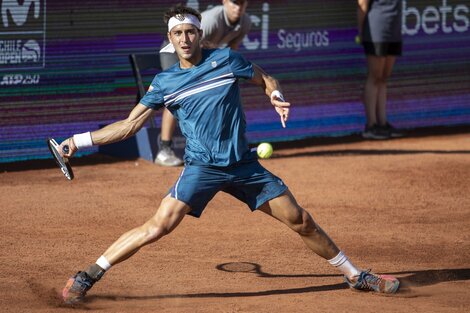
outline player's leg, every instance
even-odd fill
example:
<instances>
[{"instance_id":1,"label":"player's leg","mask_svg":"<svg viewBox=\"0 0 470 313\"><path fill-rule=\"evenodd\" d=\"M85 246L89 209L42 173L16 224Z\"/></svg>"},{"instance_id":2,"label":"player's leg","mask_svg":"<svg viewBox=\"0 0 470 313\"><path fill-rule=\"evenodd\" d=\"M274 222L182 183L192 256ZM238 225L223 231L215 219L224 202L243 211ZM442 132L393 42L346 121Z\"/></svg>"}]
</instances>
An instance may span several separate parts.
<instances>
[{"instance_id":1,"label":"player's leg","mask_svg":"<svg viewBox=\"0 0 470 313\"><path fill-rule=\"evenodd\" d=\"M158 240L169 233L176 228L190 209L185 203L167 195L162 201L155 215L142 225L131 230L125 233L112 244L99 259L86 270L79 272L73 277L69 279L62 293L63 298L66 303L75 303L81 301L87 292L104 274L108 270L113 266L127 259L138 251L142 247Z\"/></svg>"},{"instance_id":2,"label":"player's leg","mask_svg":"<svg viewBox=\"0 0 470 313\"><path fill-rule=\"evenodd\" d=\"M314 221L311 215L305 210L299 206L283 181L265 168L256 160L255 161L242 163L242 165L231 168L228 173L231 177L235 177L230 185L222 189L248 205L251 210L259 210L279 220L298 233L310 249L319 255L326 259L331 259L338 255L339 250L335 244L326 234Z\"/></svg>"},{"instance_id":3,"label":"player's leg","mask_svg":"<svg viewBox=\"0 0 470 313\"><path fill-rule=\"evenodd\" d=\"M103 255L111 265L115 265L127 259L142 247L158 240L173 231L176 227L190 210L190 208L184 203L168 195L162 200L162 201L155 215L142 225L129 231L124 234L107 249Z\"/></svg>"},{"instance_id":4,"label":"player's leg","mask_svg":"<svg viewBox=\"0 0 470 313\"><path fill-rule=\"evenodd\" d=\"M308 247L314 252L325 259L332 265L339 269L345 275L345 279L351 288L359 290L374 291L384 293L395 293L398 289L399 285L399 281L393 277L376 275L367 271L362 271L355 267L349 259L336 245L318 224L316 224L312 217L308 212L298 205L295 199L288 190L285 193L265 203L257 209L282 222L299 234Z\"/></svg>"},{"instance_id":5,"label":"player's leg","mask_svg":"<svg viewBox=\"0 0 470 313\"><path fill-rule=\"evenodd\" d=\"M334 258L340 251L336 245L323 230L318 224L316 224L312 217L308 212L298 205L290 191L286 191L284 194L267 202L257 209L277 219L299 234L302 239L311 250L320 256L328 260Z\"/></svg>"},{"instance_id":6,"label":"player's leg","mask_svg":"<svg viewBox=\"0 0 470 313\"><path fill-rule=\"evenodd\" d=\"M299 205L282 180L267 170L257 161L243 163L228 170L227 174L230 178L230 184L226 184L222 190L232 195L247 204L252 211L259 210L277 219L299 234L308 247L314 252L325 259L343 273L346 281L352 288L362 290L373 290L378 292L393 293L398 289L398 280L388 278L357 269L348 258L314 220L310 214Z\"/></svg>"}]
</instances>

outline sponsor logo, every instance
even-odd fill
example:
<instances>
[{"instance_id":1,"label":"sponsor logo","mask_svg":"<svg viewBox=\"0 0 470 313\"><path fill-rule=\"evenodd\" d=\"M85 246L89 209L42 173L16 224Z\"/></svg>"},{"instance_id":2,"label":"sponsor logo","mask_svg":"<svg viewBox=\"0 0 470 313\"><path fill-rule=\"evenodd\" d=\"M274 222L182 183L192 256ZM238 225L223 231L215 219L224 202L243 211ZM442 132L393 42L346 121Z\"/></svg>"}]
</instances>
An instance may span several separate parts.
<instances>
[{"instance_id":1,"label":"sponsor logo","mask_svg":"<svg viewBox=\"0 0 470 313\"><path fill-rule=\"evenodd\" d=\"M40 68L45 67L45 27L46 23L45 10L45 0L26 0L22 1L16 0L4 0L0 2L2 23L0 25L0 71L11 70L18 70Z\"/></svg>"},{"instance_id":2,"label":"sponsor logo","mask_svg":"<svg viewBox=\"0 0 470 313\"><path fill-rule=\"evenodd\" d=\"M35 85L39 83L40 79L40 75L36 74L5 74L0 81L0 86L1 86L8 85L6 86L15 85Z\"/></svg>"},{"instance_id":3,"label":"sponsor logo","mask_svg":"<svg viewBox=\"0 0 470 313\"><path fill-rule=\"evenodd\" d=\"M184 21L185 17L185 15L181 14L177 14L176 16L175 14L175 18L180 21L182 21L180 22Z\"/></svg>"},{"instance_id":4,"label":"sponsor logo","mask_svg":"<svg viewBox=\"0 0 470 313\"><path fill-rule=\"evenodd\" d=\"M278 32L278 36L279 42L276 46L280 49L293 49L297 52L301 51L302 49L306 49L318 47L325 47L329 45L329 35L327 30L307 32L299 32L291 33L281 28Z\"/></svg>"},{"instance_id":5,"label":"sponsor logo","mask_svg":"<svg viewBox=\"0 0 470 313\"><path fill-rule=\"evenodd\" d=\"M432 35L437 33L440 31L445 34L448 34L453 32L462 33L468 31L470 22L468 15L469 15L469 7L463 4L449 5L446 0L442 0L441 6L427 6L421 11L417 8L409 5L408 1L404 0L403 2L402 30L402 34L410 36L413 36L417 34L421 31L428 35Z\"/></svg>"}]
</instances>

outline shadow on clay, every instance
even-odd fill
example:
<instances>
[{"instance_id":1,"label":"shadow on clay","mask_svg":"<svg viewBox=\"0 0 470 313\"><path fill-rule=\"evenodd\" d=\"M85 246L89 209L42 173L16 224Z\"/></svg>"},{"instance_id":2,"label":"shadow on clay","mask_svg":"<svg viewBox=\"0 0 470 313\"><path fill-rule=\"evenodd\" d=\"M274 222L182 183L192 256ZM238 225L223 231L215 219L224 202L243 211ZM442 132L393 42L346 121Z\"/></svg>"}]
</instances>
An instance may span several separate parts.
<instances>
[{"instance_id":1,"label":"shadow on clay","mask_svg":"<svg viewBox=\"0 0 470 313\"><path fill-rule=\"evenodd\" d=\"M306 152L286 153L274 153L271 158L282 158L299 157L306 156L315 157L328 156L337 157L346 156L369 155L397 155L420 154L470 154L470 150L427 150L385 149L338 149L336 150L332 150L310 151Z\"/></svg>"},{"instance_id":2,"label":"shadow on clay","mask_svg":"<svg viewBox=\"0 0 470 313\"><path fill-rule=\"evenodd\" d=\"M87 302L92 302L96 300L103 299L111 300L115 301L161 299L182 298L224 298L247 297L254 297L276 295L294 294L340 290L349 288L345 283L338 283L334 284L284 289L277 289L246 292L219 292L203 293L181 294L168 294L141 296L95 295L88 296ZM444 282L461 281L470 279L470 269L437 269L435 270L428 270L406 271L380 274L389 274L397 276L401 282L401 286L399 292L393 296L412 297L425 296L427 294L416 292L415 288L433 285ZM236 275L243 273L251 273L263 278L314 277L342 277L342 275L336 274L275 274L263 272L259 264L248 262L231 262L217 265L215 269Z\"/></svg>"}]
</instances>

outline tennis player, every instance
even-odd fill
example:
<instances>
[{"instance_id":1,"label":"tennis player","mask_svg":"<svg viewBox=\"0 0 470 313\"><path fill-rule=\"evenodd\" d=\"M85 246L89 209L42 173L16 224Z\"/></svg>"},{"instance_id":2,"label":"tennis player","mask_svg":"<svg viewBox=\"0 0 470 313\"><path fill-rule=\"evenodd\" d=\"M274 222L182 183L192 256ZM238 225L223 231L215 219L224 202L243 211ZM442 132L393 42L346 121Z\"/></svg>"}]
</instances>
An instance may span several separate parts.
<instances>
[{"instance_id":1,"label":"tennis player","mask_svg":"<svg viewBox=\"0 0 470 313\"><path fill-rule=\"evenodd\" d=\"M258 210L277 219L299 234L309 248L345 275L345 280L351 288L384 293L396 293L400 281L390 276L382 276L358 269L314 221L309 213L300 207L282 180L264 168L257 160L255 151L250 151L245 135L246 123L240 97L239 80L246 79L261 87L278 114L283 128L288 119L291 104L285 101L278 81L264 72L260 67L248 61L240 54L228 48L223 49L207 50L200 47L201 32L200 27L201 17L198 12L188 7L178 6L167 12L168 37L177 52L180 62L155 77L147 93L126 119L95 131L76 135L63 141L60 148L69 145L69 153L62 155L70 158L77 150L94 145L102 145L126 139L137 132L156 109L168 108L178 120L183 134L187 140L184 169L167 195L163 198L155 215L143 224L123 234L87 269L80 271L68 280L62 294L65 303L79 303L93 285L113 266L126 260L144 246L157 241L174 230L187 214L199 217L210 200L220 191L228 193L247 204L252 211Z\"/></svg>"},{"instance_id":2,"label":"tennis player","mask_svg":"<svg viewBox=\"0 0 470 313\"><path fill-rule=\"evenodd\" d=\"M250 16L245 12L249 1L243 0L222 0L222 5L218 5L201 13L202 18L201 25L202 35L201 42L203 47L208 49L228 47L237 50L246 34L248 33L251 27L251 21ZM165 166L181 166L184 162L175 153L172 148L172 139L178 122L168 109L164 109L162 113L161 130L158 141L159 151L155 159L155 163ZM169 41L165 40L159 54L161 66L164 71L179 61L178 56Z\"/></svg>"}]
</instances>

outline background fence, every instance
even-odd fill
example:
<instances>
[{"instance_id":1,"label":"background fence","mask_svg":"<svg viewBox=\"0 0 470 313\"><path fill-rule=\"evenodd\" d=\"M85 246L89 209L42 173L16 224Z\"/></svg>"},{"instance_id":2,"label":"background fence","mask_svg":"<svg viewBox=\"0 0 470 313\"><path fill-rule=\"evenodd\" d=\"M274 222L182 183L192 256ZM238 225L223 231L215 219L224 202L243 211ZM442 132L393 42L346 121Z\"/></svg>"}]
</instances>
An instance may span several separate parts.
<instances>
[{"instance_id":1,"label":"background fence","mask_svg":"<svg viewBox=\"0 0 470 313\"><path fill-rule=\"evenodd\" d=\"M136 89L128 57L130 53L158 51L166 32L162 17L164 12L175 1L102 1L2 0L0 31L0 162L50 157L44 141L50 135L60 140L73 134L95 129L102 125L124 118L135 103ZM242 91L248 124L248 137L251 142L293 140L316 136L344 136L362 131L365 120L361 97L366 71L362 47L355 44L356 26L356 2L348 0L310 1L260 1L250 0L248 9L254 25L241 46L241 53L281 81L285 96L294 105L287 129L282 129L275 112L259 88L244 83ZM404 56L398 59L389 87L389 118L394 125L404 128L470 124L470 17L468 0L429 0L425 1L403 1ZM187 1L201 11L221 1ZM96 152L96 147L80 152L86 154ZM156 117L157 126L160 122L159 113Z\"/></svg>"}]
</instances>

